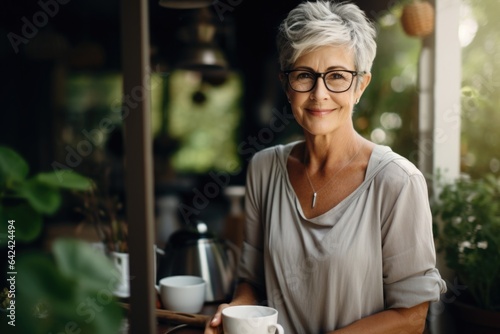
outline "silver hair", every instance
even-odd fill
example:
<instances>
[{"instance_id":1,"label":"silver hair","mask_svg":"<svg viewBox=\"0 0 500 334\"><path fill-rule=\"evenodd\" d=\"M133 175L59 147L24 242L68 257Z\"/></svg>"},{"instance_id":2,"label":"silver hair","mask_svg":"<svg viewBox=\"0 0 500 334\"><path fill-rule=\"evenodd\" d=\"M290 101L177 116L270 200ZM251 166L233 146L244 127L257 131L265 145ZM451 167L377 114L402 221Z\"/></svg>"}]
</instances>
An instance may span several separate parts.
<instances>
[{"instance_id":1,"label":"silver hair","mask_svg":"<svg viewBox=\"0 0 500 334\"><path fill-rule=\"evenodd\" d=\"M355 70L361 72L370 72L376 52L376 31L372 22L368 20L364 12L356 5L346 2L336 3L332 1L319 1L315 2L303 2L290 12L287 17L280 25L277 38L277 43L281 70L290 69L294 62L301 56L323 46L345 46L353 51Z\"/></svg>"}]
</instances>

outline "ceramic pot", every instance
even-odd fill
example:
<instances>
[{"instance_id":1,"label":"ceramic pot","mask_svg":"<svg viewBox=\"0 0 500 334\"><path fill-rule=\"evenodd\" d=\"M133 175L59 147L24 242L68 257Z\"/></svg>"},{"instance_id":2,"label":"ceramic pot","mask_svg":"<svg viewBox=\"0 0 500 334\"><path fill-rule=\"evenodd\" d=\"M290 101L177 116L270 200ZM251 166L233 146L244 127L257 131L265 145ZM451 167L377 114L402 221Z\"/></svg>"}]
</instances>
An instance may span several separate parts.
<instances>
[{"instance_id":1,"label":"ceramic pot","mask_svg":"<svg viewBox=\"0 0 500 334\"><path fill-rule=\"evenodd\" d=\"M126 298L130 296L130 288L129 281L130 283L129 274L129 253L114 252L110 252L110 257L117 271L118 283L114 292L115 295L122 298Z\"/></svg>"}]
</instances>

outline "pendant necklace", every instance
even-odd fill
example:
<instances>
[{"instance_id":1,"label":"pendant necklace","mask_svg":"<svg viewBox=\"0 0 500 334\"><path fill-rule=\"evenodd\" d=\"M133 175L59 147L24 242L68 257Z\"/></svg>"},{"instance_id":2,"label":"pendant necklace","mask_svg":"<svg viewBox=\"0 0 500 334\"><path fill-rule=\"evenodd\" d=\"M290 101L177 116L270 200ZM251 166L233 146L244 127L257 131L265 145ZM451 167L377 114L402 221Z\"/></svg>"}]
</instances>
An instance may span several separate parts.
<instances>
[{"instance_id":1,"label":"pendant necklace","mask_svg":"<svg viewBox=\"0 0 500 334\"><path fill-rule=\"evenodd\" d=\"M305 164L305 149L304 152L304 167L306 175L307 178L311 188L313 190L312 205L311 207L314 208L315 206L318 192L320 191L328 185L333 180L336 175L350 164L351 164L356 157L357 157L361 150L361 144L360 147L347 163L334 173L330 179L320 188L317 190L315 190L308 173Z\"/></svg>"}]
</instances>

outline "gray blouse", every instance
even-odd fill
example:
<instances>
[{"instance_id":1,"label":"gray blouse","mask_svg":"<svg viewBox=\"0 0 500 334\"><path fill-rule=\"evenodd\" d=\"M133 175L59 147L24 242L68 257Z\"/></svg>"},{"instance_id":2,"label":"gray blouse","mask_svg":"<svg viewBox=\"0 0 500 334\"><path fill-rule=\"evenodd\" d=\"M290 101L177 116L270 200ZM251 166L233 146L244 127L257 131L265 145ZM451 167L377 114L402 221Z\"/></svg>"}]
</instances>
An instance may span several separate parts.
<instances>
[{"instance_id":1,"label":"gray blouse","mask_svg":"<svg viewBox=\"0 0 500 334\"><path fill-rule=\"evenodd\" d=\"M384 146L377 145L372 152L364 181L356 190L336 206L322 215L309 219L305 218L300 204L288 177L286 163L295 142L266 149L254 155L249 166L247 177L245 205L246 217L245 239L239 271L239 277L266 292L267 303L279 311L279 321L288 333L321 333L343 327L359 319L388 308L411 307L426 301L438 301L440 294L446 292L446 286L435 266L435 250L432 232L432 219L430 211L426 181L420 171L410 162Z\"/></svg>"}]
</instances>

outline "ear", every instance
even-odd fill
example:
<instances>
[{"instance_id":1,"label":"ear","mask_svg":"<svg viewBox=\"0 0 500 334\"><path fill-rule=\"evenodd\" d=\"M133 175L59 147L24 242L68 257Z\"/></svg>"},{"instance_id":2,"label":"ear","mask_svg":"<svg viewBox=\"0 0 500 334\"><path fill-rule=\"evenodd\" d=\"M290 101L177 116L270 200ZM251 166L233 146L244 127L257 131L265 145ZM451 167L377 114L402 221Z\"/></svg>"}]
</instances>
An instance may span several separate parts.
<instances>
[{"instance_id":1,"label":"ear","mask_svg":"<svg viewBox=\"0 0 500 334\"><path fill-rule=\"evenodd\" d=\"M278 76L281 83L281 86L283 90L287 96L287 97L289 101L288 91L287 80L286 75L281 72L280 72Z\"/></svg>"},{"instance_id":2,"label":"ear","mask_svg":"<svg viewBox=\"0 0 500 334\"><path fill-rule=\"evenodd\" d=\"M359 96L360 98L362 94L369 84L371 80L371 73L365 73L367 74L363 74L362 79L358 87L359 92Z\"/></svg>"},{"instance_id":3,"label":"ear","mask_svg":"<svg viewBox=\"0 0 500 334\"><path fill-rule=\"evenodd\" d=\"M279 79L282 83L286 80L286 77L284 73L280 72L278 75Z\"/></svg>"}]
</instances>

